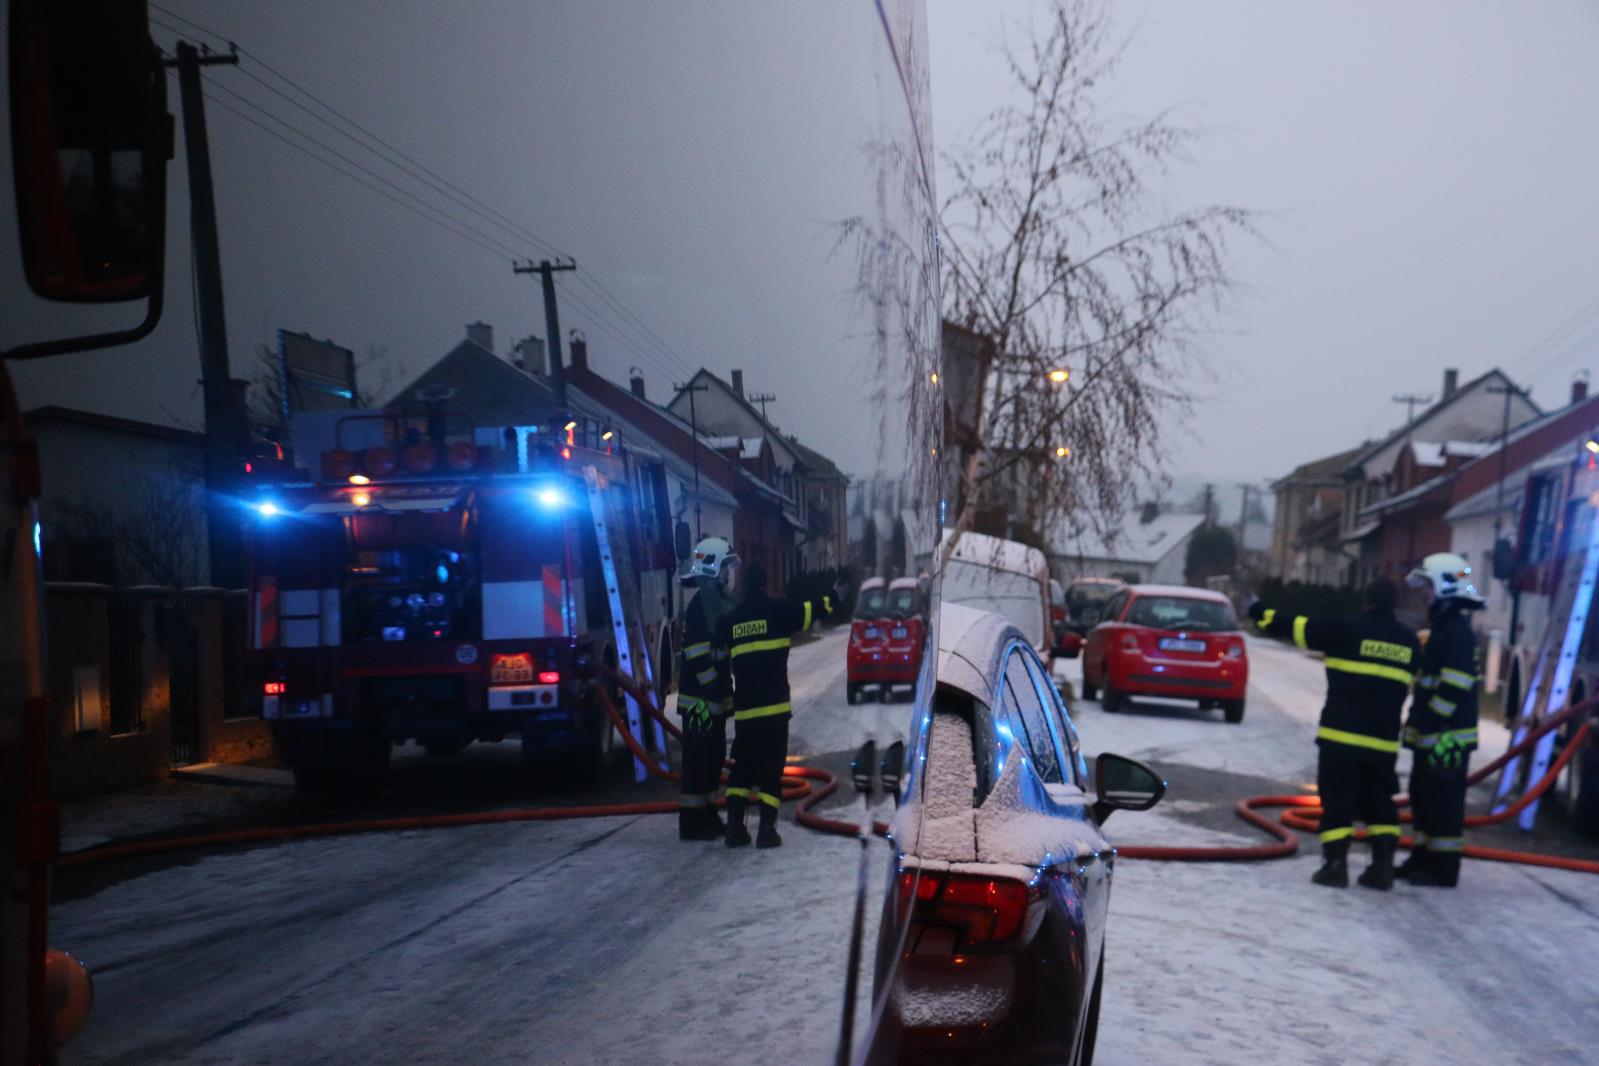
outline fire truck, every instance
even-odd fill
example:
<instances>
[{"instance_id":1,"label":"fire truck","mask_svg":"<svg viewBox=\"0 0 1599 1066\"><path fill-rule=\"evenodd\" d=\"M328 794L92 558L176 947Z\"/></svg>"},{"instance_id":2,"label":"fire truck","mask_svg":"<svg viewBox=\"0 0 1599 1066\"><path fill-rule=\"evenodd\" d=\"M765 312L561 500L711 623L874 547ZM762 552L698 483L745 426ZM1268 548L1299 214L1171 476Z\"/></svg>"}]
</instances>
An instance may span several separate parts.
<instances>
[{"instance_id":1,"label":"fire truck","mask_svg":"<svg viewBox=\"0 0 1599 1066\"><path fill-rule=\"evenodd\" d=\"M665 751L664 737L616 685L612 670L664 695L672 662L672 575L675 557L664 470L659 462L629 452L618 432L591 418L563 415L544 424L482 427L433 403L422 416L366 410L297 415L293 428L298 468L288 477L265 474L257 486L250 549L251 687L302 790L372 791L382 783L394 743L417 741L435 756L453 754L472 742L519 737L525 765L538 776L593 777L622 745L595 692L604 685L646 750Z\"/></svg>"},{"instance_id":2,"label":"fire truck","mask_svg":"<svg viewBox=\"0 0 1599 1066\"><path fill-rule=\"evenodd\" d=\"M1524 491L1514 570L1515 624L1506 670L1506 706L1515 708L1518 716L1550 713L1599 694L1599 610L1590 610L1594 585L1580 580L1586 558L1595 552L1596 509L1599 505L1599 445L1589 442L1566 456L1547 461L1532 468ZM1566 771L1562 791L1568 816L1580 831L1599 835L1599 742L1592 742L1576 755ZM1532 691L1541 644L1552 634L1557 647L1574 620L1581 630L1567 692L1559 707L1534 708L1539 693ZM1577 723L1570 723L1553 739L1555 748L1565 747ZM1552 752L1544 751L1536 761L1546 766Z\"/></svg>"}]
</instances>

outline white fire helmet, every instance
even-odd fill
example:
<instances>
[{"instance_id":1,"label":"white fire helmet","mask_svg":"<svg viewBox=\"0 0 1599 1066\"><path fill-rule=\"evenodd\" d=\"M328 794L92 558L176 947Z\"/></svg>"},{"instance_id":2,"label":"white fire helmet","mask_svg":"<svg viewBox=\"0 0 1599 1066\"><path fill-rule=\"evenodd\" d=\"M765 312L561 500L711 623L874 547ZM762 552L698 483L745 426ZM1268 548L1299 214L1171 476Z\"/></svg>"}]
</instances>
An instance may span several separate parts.
<instances>
[{"instance_id":1,"label":"white fire helmet","mask_svg":"<svg viewBox=\"0 0 1599 1066\"><path fill-rule=\"evenodd\" d=\"M739 558L727 540L715 536L704 538L695 546L691 560L681 579L686 584L692 583L695 578L704 577L719 581L725 586L729 585L732 575L731 570L739 564Z\"/></svg>"},{"instance_id":2,"label":"white fire helmet","mask_svg":"<svg viewBox=\"0 0 1599 1066\"><path fill-rule=\"evenodd\" d=\"M1424 558L1418 567L1410 571L1406 578L1406 584L1411 587L1430 589L1432 599L1442 601L1454 599L1470 607L1482 607L1486 601L1470 581L1471 568L1465 557L1452 553L1434 553Z\"/></svg>"}]
</instances>

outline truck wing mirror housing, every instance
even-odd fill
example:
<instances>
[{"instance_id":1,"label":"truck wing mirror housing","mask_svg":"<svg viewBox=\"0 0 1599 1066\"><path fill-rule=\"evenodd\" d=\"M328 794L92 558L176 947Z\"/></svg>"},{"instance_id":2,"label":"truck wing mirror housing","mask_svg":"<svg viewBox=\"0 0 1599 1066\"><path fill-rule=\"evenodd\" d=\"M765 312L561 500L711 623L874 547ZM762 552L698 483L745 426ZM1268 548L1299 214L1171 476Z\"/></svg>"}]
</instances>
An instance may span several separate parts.
<instances>
[{"instance_id":1,"label":"truck wing mirror housing","mask_svg":"<svg viewBox=\"0 0 1599 1066\"><path fill-rule=\"evenodd\" d=\"M172 148L171 116L166 111L166 80L159 54L150 39L145 0L11 0L8 32L13 166L23 267L29 286L40 297L55 301L104 303L148 299L158 306L163 274L167 160Z\"/></svg>"}]
</instances>

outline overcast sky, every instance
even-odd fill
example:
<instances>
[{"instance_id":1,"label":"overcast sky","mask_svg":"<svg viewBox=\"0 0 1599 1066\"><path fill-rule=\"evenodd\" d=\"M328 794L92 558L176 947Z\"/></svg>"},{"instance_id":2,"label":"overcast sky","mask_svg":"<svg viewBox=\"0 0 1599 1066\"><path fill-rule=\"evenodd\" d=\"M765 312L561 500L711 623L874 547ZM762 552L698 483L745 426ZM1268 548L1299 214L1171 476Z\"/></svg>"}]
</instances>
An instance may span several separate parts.
<instances>
[{"instance_id":1,"label":"overcast sky","mask_svg":"<svg viewBox=\"0 0 1599 1066\"><path fill-rule=\"evenodd\" d=\"M1599 7L1585 0L1277 3L1224 0L1159 0L1114 5L1136 37L1110 100L1131 116L1173 104L1215 134L1169 191L1174 206L1223 201L1267 210L1272 249L1240 248L1239 276L1249 289L1215 343L1217 380L1192 383L1200 402L1193 438L1171 438L1175 471L1225 482L1268 477L1396 426L1395 392L1436 393L1445 365L1469 377L1500 363L1552 405L1599 344L1599 140L1591 135L1599 82ZM163 0L163 5L219 31L521 225L572 254L678 355L627 329L590 289L574 288L561 319L586 331L601 369L620 379L636 363L658 397L692 365L747 368L751 388L777 392L776 417L854 471L870 433L836 403L861 385L818 370L817 350L862 355L838 310L848 269L827 259L831 219L864 207L858 145L872 134L883 71L871 3L477 3L469 5ZM280 326L332 338L359 351L376 344L413 375L449 348L474 318L493 324L503 351L513 337L545 332L535 282L509 273L508 256L453 237L215 107L211 111L230 338L236 368ZM20 373L26 404L61 403L151 419L197 416L181 151L173 176L169 311L158 334L131 353L64 356ZM994 46L1003 20L1024 21L1036 3L931 0L928 17L936 143L955 144L1008 90ZM335 136L239 70L213 68L206 81L243 94L336 145ZM63 318L33 309L9 319L42 331ZM17 292L14 253L5 257L0 291ZM1585 308L1554 345L1534 346ZM14 248L7 211L0 238Z\"/></svg>"},{"instance_id":2,"label":"overcast sky","mask_svg":"<svg viewBox=\"0 0 1599 1066\"><path fill-rule=\"evenodd\" d=\"M1220 480L1268 477L1398 426L1405 415L1394 393L1438 394L1444 366L1460 367L1463 380L1499 363L1547 405L1564 401L1574 369L1599 365L1599 144L1592 115L1599 87L1599 6L1587 0L1439 0L1273 3L1262 0L1117 0L1115 11L1136 35L1111 97L1116 110L1137 116L1171 105L1215 135L1171 190L1174 206L1226 201L1267 211L1272 249L1239 248L1239 276L1252 290L1231 321L1235 334L1215 340L1220 382L1193 384L1200 401L1194 441L1172 440L1178 470ZM1020 0L974 4L933 0L930 17L934 123L941 145L956 143L1009 91L995 46L1003 24L1017 25L1047 5ZM1589 313L1552 348L1531 349L1585 305Z\"/></svg>"}]
</instances>

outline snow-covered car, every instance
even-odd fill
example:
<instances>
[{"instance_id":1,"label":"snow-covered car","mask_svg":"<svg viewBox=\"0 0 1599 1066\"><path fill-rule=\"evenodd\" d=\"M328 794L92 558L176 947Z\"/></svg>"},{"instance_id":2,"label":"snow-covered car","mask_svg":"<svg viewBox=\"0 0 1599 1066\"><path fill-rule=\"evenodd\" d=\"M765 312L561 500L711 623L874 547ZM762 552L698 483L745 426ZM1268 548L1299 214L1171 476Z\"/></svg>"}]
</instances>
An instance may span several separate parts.
<instances>
[{"instance_id":1,"label":"snow-covered car","mask_svg":"<svg viewBox=\"0 0 1599 1066\"><path fill-rule=\"evenodd\" d=\"M1216 591L1181 586L1131 585L1114 595L1086 641L1083 653L1083 696L1091 699L1098 691L1102 708L1110 714L1120 710L1127 696L1145 696L1197 701L1202 709L1221 708L1227 722L1237 724L1244 718L1249 666L1245 640L1230 600Z\"/></svg>"},{"instance_id":2,"label":"snow-covered car","mask_svg":"<svg viewBox=\"0 0 1599 1066\"><path fill-rule=\"evenodd\" d=\"M1099 1016L1107 907L1115 852L1100 827L1113 809L1146 810L1158 802L1166 785L1153 770L1131 759L1105 753L1096 760L1092 793L1076 729L1028 635L998 614L947 604L940 607L937 682L933 702L913 730L903 802L893 822L895 856L876 949L876 996L887 995L884 1015L873 1044L872 1062L991 1061L1091 1063Z\"/></svg>"}]
</instances>

